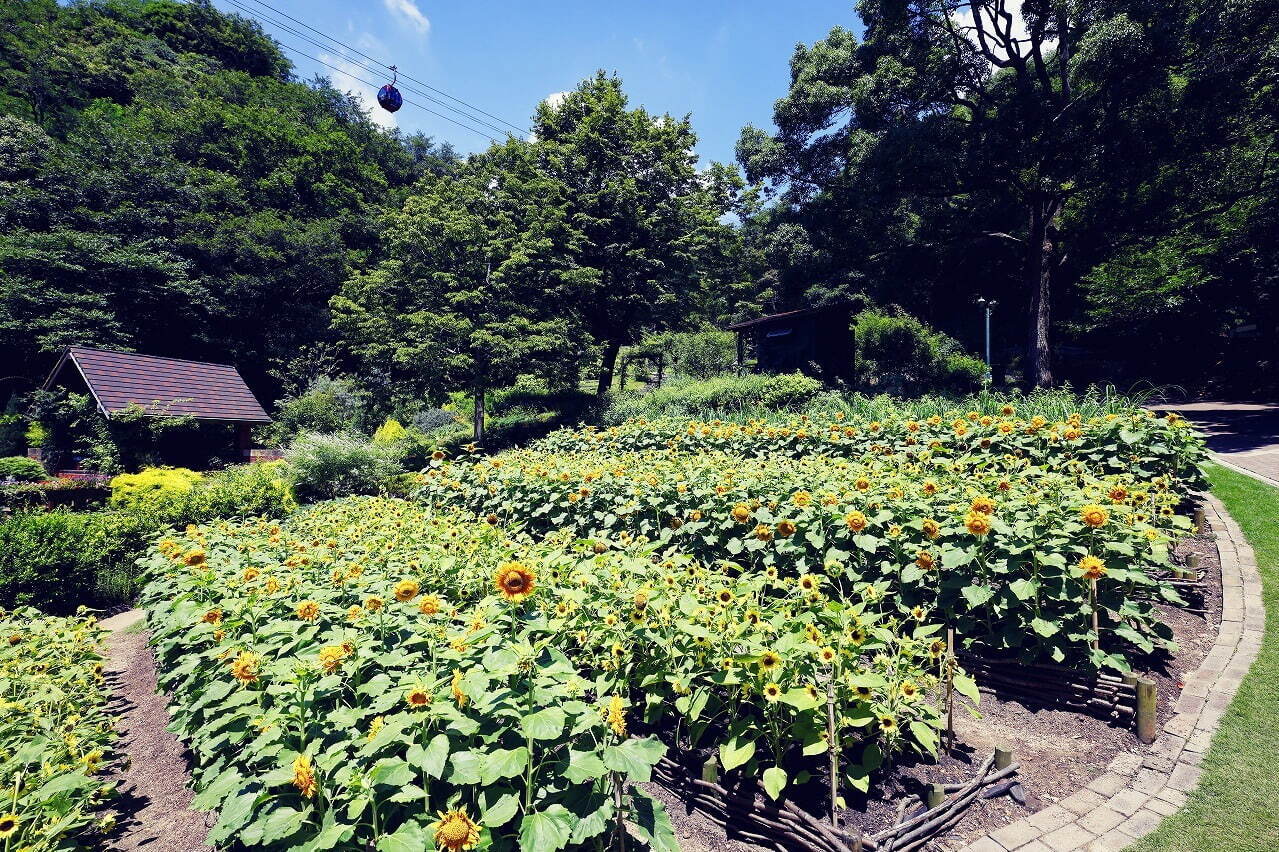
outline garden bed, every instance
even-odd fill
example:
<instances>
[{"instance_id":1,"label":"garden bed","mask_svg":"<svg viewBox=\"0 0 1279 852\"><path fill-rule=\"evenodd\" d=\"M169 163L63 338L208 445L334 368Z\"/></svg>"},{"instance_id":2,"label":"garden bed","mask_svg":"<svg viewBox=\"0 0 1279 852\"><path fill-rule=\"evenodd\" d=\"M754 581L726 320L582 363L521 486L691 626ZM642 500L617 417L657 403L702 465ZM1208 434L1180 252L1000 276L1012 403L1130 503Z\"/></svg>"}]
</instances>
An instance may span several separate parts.
<instances>
[{"instance_id":1,"label":"garden bed","mask_svg":"<svg viewBox=\"0 0 1279 852\"><path fill-rule=\"evenodd\" d=\"M961 711L955 714L957 747L934 762L903 763L881 777L877 786L841 814L841 821L871 835L889 828L898 817L898 802L905 796L924 796L930 783L956 784L970 779L997 745L1009 747L1019 765L1017 777L1026 793L1025 806L1004 795L989 799L978 797L960 821L926 848L958 849L975 839L1077 792L1105 771L1115 757L1126 751L1139 760L1150 750L1136 738L1130 718L1100 719L1101 714L1085 714L983 688L980 721ZM1185 565L1191 553L1200 556L1202 615L1163 602L1156 606L1160 618L1171 627L1179 650L1174 654L1150 655L1134 660L1134 672L1157 684L1157 716L1160 726L1173 714L1184 676L1197 669L1212 647L1220 624L1222 593L1220 563L1211 527L1182 541L1174 550L1176 563ZM647 788L665 803L683 848L691 852L757 852L761 846L741 840L739 823L728 831L704 813L691 809L687 800L669 786L654 782ZM767 806L762 794L757 803Z\"/></svg>"}]
</instances>

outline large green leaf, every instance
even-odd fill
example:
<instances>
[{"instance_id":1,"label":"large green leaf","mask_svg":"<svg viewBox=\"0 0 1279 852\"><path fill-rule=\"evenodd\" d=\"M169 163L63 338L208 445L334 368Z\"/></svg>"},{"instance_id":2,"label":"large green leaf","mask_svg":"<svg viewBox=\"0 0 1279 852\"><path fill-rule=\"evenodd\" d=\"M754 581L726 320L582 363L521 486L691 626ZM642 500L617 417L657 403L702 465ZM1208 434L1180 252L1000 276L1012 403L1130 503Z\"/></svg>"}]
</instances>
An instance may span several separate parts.
<instances>
[{"instance_id":1,"label":"large green leaf","mask_svg":"<svg viewBox=\"0 0 1279 852\"><path fill-rule=\"evenodd\" d=\"M625 773L629 780L636 782L648 782L651 778L651 769L661 758L667 748L659 741L652 738L639 739L633 738L616 745L606 746L603 755L603 764L612 771Z\"/></svg>"},{"instance_id":2,"label":"large green leaf","mask_svg":"<svg viewBox=\"0 0 1279 852\"><path fill-rule=\"evenodd\" d=\"M480 760L480 783L487 786L503 778L521 775L527 770L529 758L529 752L526 747L522 746L513 749L499 749L485 754Z\"/></svg>"},{"instance_id":3,"label":"large green leaf","mask_svg":"<svg viewBox=\"0 0 1279 852\"><path fill-rule=\"evenodd\" d=\"M563 805L553 804L544 810L526 815L521 822L519 837L521 849L542 852L554 852L565 847L571 839L575 818Z\"/></svg>"},{"instance_id":4,"label":"large green leaf","mask_svg":"<svg viewBox=\"0 0 1279 852\"><path fill-rule=\"evenodd\" d=\"M404 823L394 833L380 837L375 848L380 852L422 852L422 850L433 848L434 844L427 827L420 822L410 821Z\"/></svg>"},{"instance_id":5,"label":"large green leaf","mask_svg":"<svg viewBox=\"0 0 1279 852\"><path fill-rule=\"evenodd\" d=\"M756 749L755 739L745 739L741 737L733 737L720 745L719 751L721 764L726 771L734 769L746 763L754 756Z\"/></svg>"},{"instance_id":6,"label":"large green leaf","mask_svg":"<svg viewBox=\"0 0 1279 852\"><path fill-rule=\"evenodd\" d=\"M788 777L786 772L779 767L774 766L764 770L763 775L763 786L767 794L774 800L778 799L782 791L786 786L788 782Z\"/></svg>"},{"instance_id":7,"label":"large green leaf","mask_svg":"<svg viewBox=\"0 0 1279 852\"><path fill-rule=\"evenodd\" d=\"M535 740L548 740L558 738L563 732L566 719L564 711L558 707L549 707L525 716L522 723L525 734Z\"/></svg>"}]
</instances>

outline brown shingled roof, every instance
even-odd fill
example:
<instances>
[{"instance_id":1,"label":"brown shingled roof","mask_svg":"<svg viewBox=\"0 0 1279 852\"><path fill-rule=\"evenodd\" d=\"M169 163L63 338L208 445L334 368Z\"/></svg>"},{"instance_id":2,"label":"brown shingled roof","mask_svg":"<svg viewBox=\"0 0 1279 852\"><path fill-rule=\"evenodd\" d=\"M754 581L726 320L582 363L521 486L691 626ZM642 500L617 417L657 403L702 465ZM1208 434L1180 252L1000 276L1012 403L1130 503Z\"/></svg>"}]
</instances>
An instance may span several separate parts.
<instances>
[{"instance_id":1,"label":"brown shingled roof","mask_svg":"<svg viewBox=\"0 0 1279 852\"><path fill-rule=\"evenodd\" d=\"M251 392L234 366L88 348L75 346L66 351L45 383L45 388L51 388L68 363L74 364L85 381L103 413L108 417L133 405L141 405L157 415L190 416L200 419L260 423L270 422L270 418Z\"/></svg>"}]
</instances>

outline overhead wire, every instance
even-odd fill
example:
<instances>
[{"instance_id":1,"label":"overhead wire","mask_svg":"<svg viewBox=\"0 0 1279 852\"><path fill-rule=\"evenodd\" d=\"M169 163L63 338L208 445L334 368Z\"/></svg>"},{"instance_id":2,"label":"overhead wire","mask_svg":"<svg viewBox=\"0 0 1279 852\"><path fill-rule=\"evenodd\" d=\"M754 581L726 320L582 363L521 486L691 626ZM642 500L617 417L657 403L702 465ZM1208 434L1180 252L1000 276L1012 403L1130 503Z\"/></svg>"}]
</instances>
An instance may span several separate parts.
<instances>
[{"instance_id":1,"label":"overhead wire","mask_svg":"<svg viewBox=\"0 0 1279 852\"><path fill-rule=\"evenodd\" d=\"M377 83L366 80L338 66L298 50L282 42L278 42L282 48L311 60L351 79L377 89ZM452 123L476 134L496 144L500 144L501 140L494 137L485 132L439 112L405 98L402 103L415 107Z\"/></svg>"},{"instance_id":2,"label":"overhead wire","mask_svg":"<svg viewBox=\"0 0 1279 852\"><path fill-rule=\"evenodd\" d=\"M470 110L492 119L522 135L531 132L529 128L514 124L475 105L411 76L343 41L298 19L262 0L248 0L318 35L341 48L359 56L383 69L397 71L400 77L418 85L442 97L460 104ZM290 29L295 34L326 50L333 48L318 43L303 34ZM244 8L238 0L227 0L250 14L261 14ZM489 126L486 122L473 116L467 116L473 121ZM463 114L461 110L442 104L440 105ZM277 26L288 28L277 21L272 21ZM419 92L423 97L432 98L427 94ZM499 129L502 134L508 131Z\"/></svg>"},{"instance_id":3,"label":"overhead wire","mask_svg":"<svg viewBox=\"0 0 1279 852\"><path fill-rule=\"evenodd\" d=\"M277 39L280 47L300 57L310 60L350 79L376 89L380 88L377 83L358 76L345 69L312 55L307 52ZM407 104L458 126L492 142L498 144L502 141L486 132L457 119L439 112L426 106L404 98L403 102ZM475 121L501 135L509 135L509 131L493 127L492 125L447 104L441 104L438 99L416 92L441 107L449 109L471 121ZM333 48L317 42L292 28L261 15L267 22L307 41L326 51ZM245 7L236 0L226 0L248 15L258 17L259 13ZM176 0L187 5L196 5L196 0ZM364 70L374 71L361 63L356 63ZM337 39L331 39L336 43L341 44ZM390 70L392 66L382 66ZM369 59L376 64L377 60ZM412 91L410 87L404 87Z\"/></svg>"},{"instance_id":4,"label":"overhead wire","mask_svg":"<svg viewBox=\"0 0 1279 852\"><path fill-rule=\"evenodd\" d=\"M487 128L502 137L510 132L485 121L478 117L443 102L410 86L400 83L399 87L411 93L416 94L444 109L449 110L469 122ZM321 43L289 26L245 6L238 0L227 0L227 2L249 15L258 17L270 24L290 34L306 41L324 51L335 50L332 46ZM295 47L284 45L294 52L332 68L334 66ZM368 68L365 63L356 61L355 64L367 71L376 73L376 69ZM413 104L437 115L441 114L418 104ZM362 80L360 81L377 88L377 84ZM340 73L344 73L348 76L354 78L351 74L335 68ZM440 116L456 123L461 123L446 116ZM335 39L330 39L340 45L342 44ZM392 71L391 66L382 66ZM352 59L343 55L342 59ZM485 133L488 138L494 138ZM474 130L473 126L467 128Z\"/></svg>"}]
</instances>

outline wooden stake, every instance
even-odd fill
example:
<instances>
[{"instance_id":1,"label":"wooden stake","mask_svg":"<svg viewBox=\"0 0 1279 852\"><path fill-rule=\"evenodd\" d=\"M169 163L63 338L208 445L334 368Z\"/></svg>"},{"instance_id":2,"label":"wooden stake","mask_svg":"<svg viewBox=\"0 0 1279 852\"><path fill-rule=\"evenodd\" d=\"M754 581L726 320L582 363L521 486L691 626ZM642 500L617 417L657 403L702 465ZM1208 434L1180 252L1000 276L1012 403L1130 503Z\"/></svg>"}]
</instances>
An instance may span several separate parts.
<instances>
[{"instance_id":1,"label":"wooden stake","mask_svg":"<svg viewBox=\"0 0 1279 852\"><path fill-rule=\"evenodd\" d=\"M717 783L719 778L718 765L716 754L712 754L703 764L701 774L701 780L710 783Z\"/></svg>"},{"instance_id":2,"label":"wooden stake","mask_svg":"<svg viewBox=\"0 0 1279 852\"><path fill-rule=\"evenodd\" d=\"M930 810L940 807L946 800L946 792L943 784L935 783L930 786L927 795L927 805Z\"/></svg>"},{"instance_id":3,"label":"wooden stake","mask_svg":"<svg viewBox=\"0 0 1279 852\"><path fill-rule=\"evenodd\" d=\"M1193 521L1197 532L1202 533L1206 525L1206 516L1203 507L1199 507L1194 510Z\"/></svg>"},{"instance_id":4,"label":"wooden stake","mask_svg":"<svg viewBox=\"0 0 1279 852\"><path fill-rule=\"evenodd\" d=\"M1154 681L1148 678L1138 678L1136 685L1136 732L1139 739L1144 743L1151 743L1157 738L1157 687Z\"/></svg>"},{"instance_id":5,"label":"wooden stake","mask_svg":"<svg viewBox=\"0 0 1279 852\"><path fill-rule=\"evenodd\" d=\"M1006 768L1012 763L1013 757L1013 752L1011 746L1007 744L999 744L995 746L994 755L994 768L997 770Z\"/></svg>"}]
</instances>

